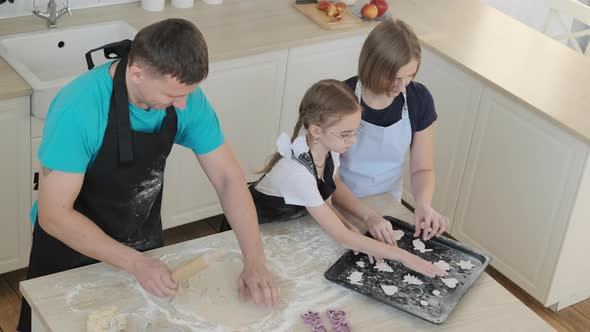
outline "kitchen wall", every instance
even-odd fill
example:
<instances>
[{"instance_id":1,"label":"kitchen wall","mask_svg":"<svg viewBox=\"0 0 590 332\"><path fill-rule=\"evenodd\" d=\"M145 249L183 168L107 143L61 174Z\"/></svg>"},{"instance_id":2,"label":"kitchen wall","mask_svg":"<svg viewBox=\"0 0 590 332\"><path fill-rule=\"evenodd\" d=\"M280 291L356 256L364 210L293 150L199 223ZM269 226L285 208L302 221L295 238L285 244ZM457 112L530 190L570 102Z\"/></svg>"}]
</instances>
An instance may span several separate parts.
<instances>
[{"instance_id":1,"label":"kitchen wall","mask_svg":"<svg viewBox=\"0 0 590 332\"><path fill-rule=\"evenodd\" d=\"M14 0L14 3L9 3L7 0L4 4L0 5L0 19L13 17L33 15L31 13L33 6L33 0ZM140 1L138 0L70 0L69 5L71 9L78 9L83 8L104 6L122 3ZM36 4L42 11L46 11L48 0L35 0ZM61 2L66 3L67 0L57 0L58 8L61 8Z\"/></svg>"}]
</instances>

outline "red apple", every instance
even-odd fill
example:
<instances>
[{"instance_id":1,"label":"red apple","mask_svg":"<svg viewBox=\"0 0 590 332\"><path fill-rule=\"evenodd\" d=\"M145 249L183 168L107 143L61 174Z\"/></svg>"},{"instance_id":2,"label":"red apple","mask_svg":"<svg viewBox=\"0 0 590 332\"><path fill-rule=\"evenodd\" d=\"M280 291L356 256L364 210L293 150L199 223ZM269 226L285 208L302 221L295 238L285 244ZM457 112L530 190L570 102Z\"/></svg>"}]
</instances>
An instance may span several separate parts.
<instances>
[{"instance_id":1,"label":"red apple","mask_svg":"<svg viewBox=\"0 0 590 332\"><path fill-rule=\"evenodd\" d=\"M330 17L331 21L340 21L342 18L342 14L339 12L338 12L334 14L334 16Z\"/></svg>"},{"instance_id":2,"label":"red apple","mask_svg":"<svg viewBox=\"0 0 590 332\"><path fill-rule=\"evenodd\" d=\"M376 5L369 3L363 6L361 10L361 15L366 18L369 19L373 19L377 17L378 15L378 9Z\"/></svg>"},{"instance_id":3,"label":"red apple","mask_svg":"<svg viewBox=\"0 0 590 332\"><path fill-rule=\"evenodd\" d=\"M384 15L388 8L388 5L387 0L371 0L371 2L370 3L375 5L376 6L378 10L378 14L377 15L379 16Z\"/></svg>"},{"instance_id":4,"label":"red apple","mask_svg":"<svg viewBox=\"0 0 590 332\"><path fill-rule=\"evenodd\" d=\"M332 3L330 3L328 7L326 12L329 17L334 17L335 14L338 13L336 6Z\"/></svg>"},{"instance_id":5,"label":"red apple","mask_svg":"<svg viewBox=\"0 0 590 332\"><path fill-rule=\"evenodd\" d=\"M327 11L327 10L330 5L331 4L329 0L321 0L320 2L319 0L317 7L318 9L323 11Z\"/></svg>"},{"instance_id":6,"label":"red apple","mask_svg":"<svg viewBox=\"0 0 590 332\"><path fill-rule=\"evenodd\" d=\"M343 12L346 9L347 5L343 2L339 2L335 4L336 8L339 13Z\"/></svg>"}]
</instances>

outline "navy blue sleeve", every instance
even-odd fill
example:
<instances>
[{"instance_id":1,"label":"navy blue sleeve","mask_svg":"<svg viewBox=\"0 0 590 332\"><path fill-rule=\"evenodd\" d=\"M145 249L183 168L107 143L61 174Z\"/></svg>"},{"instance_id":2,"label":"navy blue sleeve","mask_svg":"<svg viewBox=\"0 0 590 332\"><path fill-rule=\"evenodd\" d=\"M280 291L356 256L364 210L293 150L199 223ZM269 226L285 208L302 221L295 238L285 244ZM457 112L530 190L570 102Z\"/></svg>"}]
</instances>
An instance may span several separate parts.
<instances>
[{"instance_id":1,"label":"navy blue sleeve","mask_svg":"<svg viewBox=\"0 0 590 332\"><path fill-rule=\"evenodd\" d=\"M431 125L437 120L437 114L435 109L433 97L426 87L422 85L420 90L422 90L421 98L419 102L420 106L420 111L417 117L415 131L421 131L428 128Z\"/></svg>"}]
</instances>

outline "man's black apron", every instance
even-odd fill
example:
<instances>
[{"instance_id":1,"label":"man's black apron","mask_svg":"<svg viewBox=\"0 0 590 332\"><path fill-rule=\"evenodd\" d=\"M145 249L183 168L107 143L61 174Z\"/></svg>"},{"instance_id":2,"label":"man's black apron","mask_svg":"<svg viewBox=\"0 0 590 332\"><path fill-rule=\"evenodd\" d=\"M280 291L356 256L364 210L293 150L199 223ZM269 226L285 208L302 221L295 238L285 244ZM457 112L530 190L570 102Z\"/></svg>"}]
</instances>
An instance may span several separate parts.
<instances>
[{"instance_id":1,"label":"man's black apron","mask_svg":"<svg viewBox=\"0 0 590 332\"><path fill-rule=\"evenodd\" d=\"M305 206L294 205L286 203L283 197L272 196L262 193L255 188L266 175L265 173L261 178L254 182L249 184L249 190L252 196L257 212L258 220L260 224L278 221L287 221L299 218L307 214L307 210ZM334 166L331 153L328 153L325 164L323 178L319 177L314 163L312 153L304 153L294 159L303 165L313 174L316 179L317 187L324 201L328 200L336 189L333 176L334 174ZM232 228L224 217L219 231L225 231Z\"/></svg>"},{"instance_id":2,"label":"man's black apron","mask_svg":"<svg viewBox=\"0 0 590 332\"><path fill-rule=\"evenodd\" d=\"M166 159L170 152L177 132L177 115L173 106L168 107L160 131L156 133L145 133L131 130L129 104L125 77L127 58L125 53L117 66L113 81L113 92L111 96L107 125L101 147L95 159L86 172L81 190L74 204L74 209L87 217L112 238L136 250L143 251L163 246L160 209L162 200L163 180ZM33 242L30 258L27 279L43 276L95 263L95 260L79 253L44 231L37 219L33 233ZM18 331L30 331L30 306L23 300ZM124 45L129 46L129 41ZM112 46L117 44L104 45Z\"/></svg>"}]
</instances>

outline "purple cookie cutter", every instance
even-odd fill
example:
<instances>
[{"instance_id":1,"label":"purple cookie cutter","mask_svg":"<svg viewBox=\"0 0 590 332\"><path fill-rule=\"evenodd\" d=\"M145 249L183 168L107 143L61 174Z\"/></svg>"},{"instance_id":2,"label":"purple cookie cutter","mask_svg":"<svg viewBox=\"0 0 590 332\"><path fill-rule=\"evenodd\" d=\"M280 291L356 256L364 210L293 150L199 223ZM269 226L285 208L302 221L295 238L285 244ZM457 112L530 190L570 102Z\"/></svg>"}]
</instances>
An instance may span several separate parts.
<instances>
[{"instance_id":1,"label":"purple cookie cutter","mask_svg":"<svg viewBox=\"0 0 590 332\"><path fill-rule=\"evenodd\" d=\"M328 309L328 316L332 325L333 331L336 332L351 332L352 330L348 321L348 319L346 313L342 310L334 310L330 309L329 311Z\"/></svg>"},{"instance_id":2,"label":"purple cookie cutter","mask_svg":"<svg viewBox=\"0 0 590 332\"><path fill-rule=\"evenodd\" d=\"M306 325L311 325L313 329L311 330L314 332L328 332L328 329L323 325L319 312L315 312L309 311L301 315L301 317Z\"/></svg>"}]
</instances>

